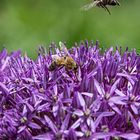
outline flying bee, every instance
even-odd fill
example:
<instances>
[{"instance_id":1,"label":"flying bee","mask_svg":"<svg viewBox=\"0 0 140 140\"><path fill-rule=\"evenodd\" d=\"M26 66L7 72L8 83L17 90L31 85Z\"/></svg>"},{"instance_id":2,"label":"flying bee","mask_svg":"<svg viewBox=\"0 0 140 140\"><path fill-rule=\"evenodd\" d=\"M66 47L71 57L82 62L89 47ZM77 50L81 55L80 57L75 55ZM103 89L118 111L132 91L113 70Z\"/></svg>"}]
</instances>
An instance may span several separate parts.
<instances>
[{"instance_id":1,"label":"flying bee","mask_svg":"<svg viewBox=\"0 0 140 140\"><path fill-rule=\"evenodd\" d=\"M67 49L63 43L61 42L59 43L60 47L60 50L62 54L60 55L62 56L56 55L52 55L52 57L53 61L49 67L49 70L52 71L56 69L56 68L60 68L65 67L65 68L67 71L72 70L75 72L77 71L78 67L76 62L75 61L70 55Z\"/></svg>"},{"instance_id":2,"label":"flying bee","mask_svg":"<svg viewBox=\"0 0 140 140\"><path fill-rule=\"evenodd\" d=\"M92 0L92 2L88 4L81 8L84 10L88 10L96 6L99 7L103 8L110 14L111 14L107 6L116 6L116 5L120 6L120 4L118 0Z\"/></svg>"}]
</instances>

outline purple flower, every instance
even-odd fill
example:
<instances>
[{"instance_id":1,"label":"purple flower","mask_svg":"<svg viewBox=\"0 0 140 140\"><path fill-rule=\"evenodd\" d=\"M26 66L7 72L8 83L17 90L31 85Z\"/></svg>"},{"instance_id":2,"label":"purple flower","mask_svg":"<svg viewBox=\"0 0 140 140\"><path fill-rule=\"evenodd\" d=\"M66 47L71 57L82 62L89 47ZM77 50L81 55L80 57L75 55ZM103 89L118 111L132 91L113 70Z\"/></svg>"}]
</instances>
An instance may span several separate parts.
<instances>
[{"instance_id":1,"label":"purple flower","mask_svg":"<svg viewBox=\"0 0 140 140\"><path fill-rule=\"evenodd\" d=\"M17 140L68 140L81 140L104 139L108 140L115 139L140 139L140 61L140 57L134 49L129 52L127 48L122 54L122 50L117 47L115 51L111 48L102 53L98 47L98 42L95 44L86 42L79 45L75 44L73 48L67 50L62 42L60 45L60 50L55 44L51 44L48 52L42 47L39 48L37 59L34 61L26 55L22 55L20 51L16 51L9 54L5 48L0 54L0 139ZM52 63L56 63L53 58L56 56L59 58L69 56L76 64L77 68L73 69L68 69L65 64L59 65L51 71L49 67Z\"/></svg>"}]
</instances>

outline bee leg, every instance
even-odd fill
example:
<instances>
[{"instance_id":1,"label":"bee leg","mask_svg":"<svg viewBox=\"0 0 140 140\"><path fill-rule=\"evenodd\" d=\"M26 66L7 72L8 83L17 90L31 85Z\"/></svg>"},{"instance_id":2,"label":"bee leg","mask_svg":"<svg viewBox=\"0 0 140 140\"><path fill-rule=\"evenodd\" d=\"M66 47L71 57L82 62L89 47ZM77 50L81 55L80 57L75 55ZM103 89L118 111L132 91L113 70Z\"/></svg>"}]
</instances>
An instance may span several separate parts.
<instances>
[{"instance_id":1,"label":"bee leg","mask_svg":"<svg viewBox=\"0 0 140 140\"><path fill-rule=\"evenodd\" d=\"M108 8L105 6L105 8L108 12L110 14L111 16L111 14Z\"/></svg>"},{"instance_id":2,"label":"bee leg","mask_svg":"<svg viewBox=\"0 0 140 140\"><path fill-rule=\"evenodd\" d=\"M120 6L120 2L116 0L117 5Z\"/></svg>"},{"instance_id":3,"label":"bee leg","mask_svg":"<svg viewBox=\"0 0 140 140\"><path fill-rule=\"evenodd\" d=\"M104 7L105 11L106 9L110 16L111 14L109 10L105 5L101 5L103 9Z\"/></svg>"}]
</instances>

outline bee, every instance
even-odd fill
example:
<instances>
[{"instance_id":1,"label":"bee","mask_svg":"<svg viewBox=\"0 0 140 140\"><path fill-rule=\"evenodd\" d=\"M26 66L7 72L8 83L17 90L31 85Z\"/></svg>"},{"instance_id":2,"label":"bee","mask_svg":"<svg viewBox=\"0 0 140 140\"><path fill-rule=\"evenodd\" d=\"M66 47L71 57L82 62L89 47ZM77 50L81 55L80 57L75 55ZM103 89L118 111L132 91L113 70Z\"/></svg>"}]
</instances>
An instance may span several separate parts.
<instances>
[{"instance_id":1,"label":"bee","mask_svg":"<svg viewBox=\"0 0 140 140\"><path fill-rule=\"evenodd\" d=\"M78 67L77 63L75 61L70 55L65 45L61 42L59 43L60 47L61 54L60 56L58 55L52 55L52 58L53 60L49 67L49 70L52 71L56 69L56 68L60 68L65 67L65 68L67 71L72 70L75 72L77 71Z\"/></svg>"},{"instance_id":2,"label":"bee","mask_svg":"<svg viewBox=\"0 0 140 140\"><path fill-rule=\"evenodd\" d=\"M116 6L116 5L120 6L120 4L118 0L92 0L92 2L88 4L83 7L82 6L82 10L87 10L91 9L91 8L96 6L99 7L103 8L110 14L111 14L107 6Z\"/></svg>"}]
</instances>

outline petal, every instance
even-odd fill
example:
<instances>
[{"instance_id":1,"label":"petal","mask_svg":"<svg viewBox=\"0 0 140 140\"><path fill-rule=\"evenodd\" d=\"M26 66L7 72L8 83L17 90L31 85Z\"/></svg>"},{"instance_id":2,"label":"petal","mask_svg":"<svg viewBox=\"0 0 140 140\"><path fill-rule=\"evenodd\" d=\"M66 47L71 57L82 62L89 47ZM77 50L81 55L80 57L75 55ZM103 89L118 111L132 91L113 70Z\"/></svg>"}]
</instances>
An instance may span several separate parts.
<instances>
[{"instance_id":1,"label":"petal","mask_svg":"<svg viewBox=\"0 0 140 140\"><path fill-rule=\"evenodd\" d=\"M132 133L123 133L125 134L120 134L119 136L126 139L131 140L138 140L139 137L140 139L140 136L138 134Z\"/></svg>"},{"instance_id":2,"label":"petal","mask_svg":"<svg viewBox=\"0 0 140 140\"><path fill-rule=\"evenodd\" d=\"M126 96L123 92L117 89L116 88L115 92L117 95L122 96Z\"/></svg>"},{"instance_id":3,"label":"petal","mask_svg":"<svg viewBox=\"0 0 140 140\"><path fill-rule=\"evenodd\" d=\"M111 87L110 92L110 96L114 93L120 80L120 79L121 78L117 79L113 85Z\"/></svg>"},{"instance_id":4,"label":"petal","mask_svg":"<svg viewBox=\"0 0 140 140\"><path fill-rule=\"evenodd\" d=\"M93 93L85 92L81 92L81 94L92 98L93 97Z\"/></svg>"},{"instance_id":5,"label":"petal","mask_svg":"<svg viewBox=\"0 0 140 140\"><path fill-rule=\"evenodd\" d=\"M94 104L91 104L90 108L95 112L97 112L99 110L102 103L100 99L101 98L97 98L93 103Z\"/></svg>"},{"instance_id":6,"label":"petal","mask_svg":"<svg viewBox=\"0 0 140 140\"><path fill-rule=\"evenodd\" d=\"M82 95L78 92L77 95L78 93L78 98L81 106L82 106L84 109L86 104L84 99Z\"/></svg>"},{"instance_id":7,"label":"petal","mask_svg":"<svg viewBox=\"0 0 140 140\"><path fill-rule=\"evenodd\" d=\"M41 129L41 127L37 124L33 122L31 122L27 125L34 129Z\"/></svg>"},{"instance_id":8,"label":"petal","mask_svg":"<svg viewBox=\"0 0 140 140\"><path fill-rule=\"evenodd\" d=\"M80 124L84 121L82 120L84 119L80 118L70 127L73 129L75 129L80 126Z\"/></svg>"},{"instance_id":9,"label":"petal","mask_svg":"<svg viewBox=\"0 0 140 140\"><path fill-rule=\"evenodd\" d=\"M34 107L28 103L26 101L26 104L29 110L32 112L34 111Z\"/></svg>"},{"instance_id":10,"label":"petal","mask_svg":"<svg viewBox=\"0 0 140 140\"><path fill-rule=\"evenodd\" d=\"M52 134L46 133L44 134L38 135L33 137L33 140L52 140L53 138Z\"/></svg>"},{"instance_id":11,"label":"petal","mask_svg":"<svg viewBox=\"0 0 140 140\"><path fill-rule=\"evenodd\" d=\"M99 94L103 97L105 94L105 92L103 88L98 82L95 78L94 81L94 85Z\"/></svg>"},{"instance_id":12,"label":"petal","mask_svg":"<svg viewBox=\"0 0 140 140\"><path fill-rule=\"evenodd\" d=\"M78 68L78 73L77 77L78 81L81 81L82 80L81 75L81 70L82 69Z\"/></svg>"},{"instance_id":13,"label":"petal","mask_svg":"<svg viewBox=\"0 0 140 140\"><path fill-rule=\"evenodd\" d=\"M90 125L94 123L91 121L93 121L91 117L88 117L87 120L87 124L90 128L92 126Z\"/></svg>"},{"instance_id":14,"label":"petal","mask_svg":"<svg viewBox=\"0 0 140 140\"><path fill-rule=\"evenodd\" d=\"M98 72L94 70L87 75L87 79L89 79L91 77L95 76L97 73Z\"/></svg>"},{"instance_id":15,"label":"petal","mask_svg":"<svg viewBox=\"0 0 140 140\"><path fill-rule=\"evenodd\" d=\"M8 89L4 84L0 82L0 89L4 94L8 95L9 94L9 90Z\"/></svg>"},{"instance_id":16,"label":"petal","mask_svg":"<svg viewBox=\"0 0 140 140\"><path fill-rule=\"evenodd\" d=\"M63 122L62 121L61 130L65 130L69 127L68 126L70 119L71 115L69 114L67 114Z\"/></svg>"},{"instance_id":17,"label":"petal","mask_svg":"<svg viewBox=\"0 0 140 140\"><path fill-rule=\"evenodd\" d=\"M58 94L57 84L53 86L55 96L56 95Z\"/></svg>"},{"instance_id":18,"label":"petal","mask_svg":"<svg viewBox=\"0 0 140 140\"><path fill-rule=\"evenodd\" d=\"M20 133L26 129L26 126L20 126L17 133Z\"/></svg>"},{"instance_id":19,"label":"petal","mask_svg":"<svg viewBox=\"0 0 140 140\"><path fill-rule=\"evenodd\" d=\"M95 132L96 129L101 122L101 121L103 117L112 116L116 113L112 112L102 112L104 113L100 114L94 122L92 127L92 131Z\"/></svg>"},{"instance_id":20,"label":"petal","mask_svg":"<svg viewBox=\"0 0 140 140\"><path fill-rule=\"evenodd\" d=\"M115 132L100 132L98 133L94 133L91 137L91 139L97 138L94 140L99 139L104 139L108 137L115 136Z\"/></svg>"},{"instance_id":21,"label":"petal","mask_svg":"<svg viewBox=\"0 0 140 140\"><path fill-rule=\"evenodd\" d=\"M84 114L82 110L78 109L76 110L72 113L78 116L83 116Z\"/></svg>"},{"instance_id":22,"label":"petal","mask_svg":"<svg viewBox=\"0 0 140 140\"><path fill-rule=\"evenodd\" d=\"M130 105L130 106L134 113L137 114L138 114L138 110L136 106L133 104Z\"/></svg>"},{"instance_id":23,"label":"petal","mask_svg":"<svg viewBox=\"0 0 140 140\"><path fill-rule=\"evenodd\" d=\"M132 118L131 119L131 123L132 121L133 126L137 132L138 130L139 132L138 124L135 118L129 110L128 113L128 117Z\"/></svg>"},{"instance_id":24,"label":"petal","mask_svg":"<svg viewBox=\"0 0 140 140\"><path fill-rule=\"evenodd\" d=\"M8 54L7 49L4 48L2 52L0 52L0 60L5 59L5 58Z\"/></svg>"},{"instance_id":25,"label":"petal","mask_svg":"<svg viewBox=\"0 0 140 140\"><path fill-rule=\"evenodd\" d=\"M103 117L112 116L116 113L114 112L104 112L101 114Z\"/></svg>"},{"instance_id":26,"label":"petal","mask_svg":"<svg viewBox=\"0 0 140 140\"><path fill-rule=\"evenodd\" d=\"M41 82L37 80L35 82L35 80L31 78L27 78L23 77L22 79L24 82L31 83L36 83L34 82L39 83Z\"/></svg>"},{"instance_id":27,"label":"petal","mask_svg":"<svg viewBox=\"0 0 140 140\"><path fill-rule=\"evenodd\" d=\"M140 131L140 118L138 121L138 127Z\"/></svg>"},{"instance_id":28,"label":"petal","mask_svg":"<svg viewBox=\"0 0 140 140\"><path fill-rule=\"evenodd\" d=\"M39 106L41 105L39 104L43 101L40 99L36 101L34 106L35 108Z\"/></svg>"},{"instance_id":29,"label":"petal","mask_svg":"<svg viewBox=\"0 0 140 140\"><path fill-rule=\"evenodd\" d=\"M77 137L83 137L84 135L84 133L80 131L75 131Z\"/></svg>"},{"instance_id":30,"label":"petal","mask_svg":"<svg viewBox=\"0 0 140 140\"><path fill-rule=\"evenodd\" d=\"M122 115L121 111L120 110L114 103L110 102L109 104L111 108L115 111L120 115Z\"/></svg>"},{"instance_id":31,"label":"petal","mask_svg":"<svg viewBox=\"0 0 140 140\"><path fill-rule=\"evenodd\" d=\"M134 81L131 76L126 73L117 73L117 76L124 77L130 82L131 82L131 83L133 86L135 82Z\"/></svg>"},{"instance_id":32,"label":"petal","mask_svg":"<svg viewBox=\"0 0 140 140\"><path fill-rule=\"evenodd\" d=\"M71 140L77 140L77 137L75 132L72 128L71 130L70 128L69 133L68 139Z\"/></svg>"},{"instance_id":33,"label":"petal","mask_svg":"<svg viewBox=\"0 0 140 140\"><path fill-rule=\"evenodd\" d=\"M55 134L59 131L58 130L56 126L49 117L45 115L44 117L46 122L47 122L48 125L47 126L52 129L52 130Z\"/></svg>"},{"instance_id":34,"label":"petal","mask_svg":"<svg viewBox=\"0 0 140 140\"><path fill-rule=\"evenodd\" d=\"M4 62L0 70L3 71L6 67L8 64L8 62L10 58L8 56L4 61ZM1 60L1 59L0 58L0 60Z\"/></svg>"},{"instance_id":35,"label":"petal","mask_svg":"<svg viewBox=\"0 0 140 140\"><path fill-rule=\"evenodd\" d=\"M92 127L92 132L96 132L96 129L101 121L102 117L102 115L99 115L95 121L93 122Z\"/></svg>"},{"instance_id":36,"label":"petal","mask_svg":"<svg viewBox=\"0 0 140 140\"><path fill-rule=\"evenodd\" d=\"M115 104L121 105L125 105L127 103L124 101L127 101L128 97L126 97L114 96L113 98L112 96L109 100L109 102L113 102Z\"/></svg>"},{"instance_id":37,"label":"petal","mask_svg":"<svg viewBox=\"0 0 140 140\"><path fill-rule=\"evenodd\" d=\"M44 103L46 104L40 105L37 109L37 110L42 111L47 110L49 108L50 104L48 103Z\"/></svg>"},{"instance_id":38,"label":"petal","mask_svg":"<svg viewBox=\"0 0 140 140\"><path fill-rule=\"evenodd\" d=\"M57 103L55 106L54 104L52 111L53 109L53 113L54 117L56 117L58 113L59 105Z\"/></svg>"},{"instance_id":39,"label":"petal","mask_svg":"<svg viewBox=\"0 0 140 140\"><path fill-rule=\"evenodd\" d=\"M24 105L22 113L23 116L26 116L27 112L27 108L26 105Z\"/></svg>"}]
</instances>

